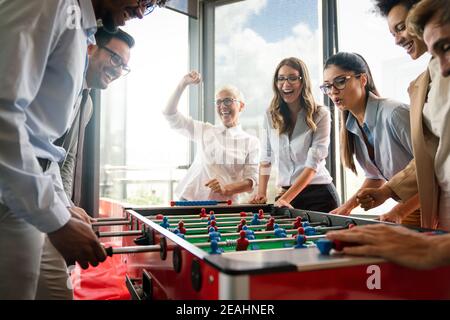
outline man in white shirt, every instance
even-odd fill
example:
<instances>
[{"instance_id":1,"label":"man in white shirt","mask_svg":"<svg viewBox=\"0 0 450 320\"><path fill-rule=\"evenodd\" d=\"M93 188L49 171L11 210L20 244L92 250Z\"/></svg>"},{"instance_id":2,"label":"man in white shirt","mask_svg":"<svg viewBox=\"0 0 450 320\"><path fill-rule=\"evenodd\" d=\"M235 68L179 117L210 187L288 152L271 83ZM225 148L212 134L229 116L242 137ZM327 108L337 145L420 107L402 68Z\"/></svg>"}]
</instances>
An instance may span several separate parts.
<instances>
[{"instance_id":1,"label":"man in white shirt","mask_svg":"<svg viewBox=\"0 0 450 320\"><path fill-rule=\"evenodd\" d=\"M63 190L57 162L64 158L64 150L52 144L67 130L75 102L81 90L87 55L87 45L96 29L96 19L109 20L109 26L123 25L127 19L135 17L142 18L149 6L154 6L156 1L117 0L113 2L105 0L43 0L39 1L17 0L0 0L0 39L2 46L0 53L0 115L0 251L2 255L0 262L0 299L35 299L44 234L47 233L50 240L68 263L78 262L85 269L90 264L94 266L105 260L106 254L89 225L82 221L80 214L73 210Z\"/></svg>"}]
</instances>

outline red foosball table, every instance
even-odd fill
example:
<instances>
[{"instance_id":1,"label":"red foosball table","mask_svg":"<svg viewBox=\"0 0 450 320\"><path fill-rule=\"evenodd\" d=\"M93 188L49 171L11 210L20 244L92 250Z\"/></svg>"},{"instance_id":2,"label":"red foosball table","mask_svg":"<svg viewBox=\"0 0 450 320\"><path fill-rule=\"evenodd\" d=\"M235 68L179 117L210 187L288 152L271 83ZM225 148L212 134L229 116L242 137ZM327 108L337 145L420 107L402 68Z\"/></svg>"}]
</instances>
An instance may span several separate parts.
<instances>
[{"instance_id":1,"label":"red foosball table","mask_svg":"<svg viewBox=\"0 0 450 320\"><path fill-rule=\"evenodd\" d=\"M99 221L95 226L101 239L119 239L122 246L111 250L110 254L122 254L122 261L127 267L127 286L134 299L251 299L450 299L450 267L421 271L402 267L378 258L348 256L332 251L330 255L321 254L316 245L328 231L346 228L356 225L380 223L372 220L332 215L294 209L276 208L271 205L243 205L235 206L132 208L123 208L124 216L119 218L110 218Z\"/></svg>"}]
</instances>

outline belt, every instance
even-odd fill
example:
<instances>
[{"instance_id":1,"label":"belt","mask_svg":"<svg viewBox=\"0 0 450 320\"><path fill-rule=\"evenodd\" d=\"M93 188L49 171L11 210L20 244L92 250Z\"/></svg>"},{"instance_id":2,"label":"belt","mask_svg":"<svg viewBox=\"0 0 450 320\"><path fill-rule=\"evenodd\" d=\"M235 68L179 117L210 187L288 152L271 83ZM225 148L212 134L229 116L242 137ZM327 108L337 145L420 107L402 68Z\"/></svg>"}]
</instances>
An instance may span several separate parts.
<instances>
[{"instance_id":1,"label":"belt","mask_svg":"<svg viewBox=\"0 0 450 320\"><path fill-rule=\"evenodd\" d=\"M45 159L37 157L37 159L44 173L49 167L51 162L49 159Z\"/></svg>"},{"instance_id":2,"label":"belt","mask_svg":"<svg viewBox=\"0 0 450 320\"><path fill-rule=\"evenodd\" d=\"M326 186L329 184L309 184L309 185L305 187L305 189L308 188L320 188L324 186ZM281 186L281 189L286 190L287 190L292 187L290 186Z\"/></svg>"}]
</instances>

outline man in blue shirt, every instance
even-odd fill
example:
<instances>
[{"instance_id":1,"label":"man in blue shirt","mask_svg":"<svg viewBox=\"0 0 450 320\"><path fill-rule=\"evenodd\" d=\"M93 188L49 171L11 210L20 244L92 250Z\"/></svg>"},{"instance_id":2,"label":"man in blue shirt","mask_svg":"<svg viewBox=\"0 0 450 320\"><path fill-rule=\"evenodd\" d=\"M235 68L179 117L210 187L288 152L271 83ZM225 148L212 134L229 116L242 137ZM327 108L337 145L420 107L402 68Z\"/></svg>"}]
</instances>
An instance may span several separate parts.
<instances>
[{"instance_id":1,"label":"man in blue shirt","mask_svg":"<svg viewBox=\"0 0 450 320\"><path fill-rule=\"evenodd\" d=\"M0 39L2 46L0 53L0 148L0 251L2 255L0 262L0 299L35 299L43 241L45 232L54 246L69 263L77 262L85 269L90 264L94 266L105 260L106 254L89 225L82 221L77 213L72 211L63 190L57 162L64 158L64 149L52 143L67 130L75 102L81 91L86 61L87 44L96 30L96 19L101 19L111 29L134 17L142 18L148 8L156 4L156 0L143 1L129 0L44 0L38 1L18 0L12 1L0 0Z\"/></svg>"}]
</instances>

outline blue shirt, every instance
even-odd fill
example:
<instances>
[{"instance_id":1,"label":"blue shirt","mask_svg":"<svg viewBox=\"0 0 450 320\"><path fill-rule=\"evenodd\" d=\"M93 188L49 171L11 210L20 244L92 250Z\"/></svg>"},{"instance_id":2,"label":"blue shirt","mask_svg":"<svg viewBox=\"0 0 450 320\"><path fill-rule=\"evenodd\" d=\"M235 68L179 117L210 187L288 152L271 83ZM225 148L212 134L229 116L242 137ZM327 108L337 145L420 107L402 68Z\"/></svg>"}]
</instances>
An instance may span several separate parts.
<instances>
[{"instance_id":1,"label":"blue shirt","mask_svg":"<svg viewBox=\"0 0 450 320\"><path fill-rule=\"evenodd\" d=\"M269 112L266 112L264 121L263 132L261 140L261 157L260 161L263 163L275 163L278 173L276 185L281 186L291 186L300 175L305 168L312 168L316 173L309 184L328 184L333 181L326 167L326 161L330 140L331 122L330 111L323 106L319 106L316 113L312 116L317 127L318 128L314 131L308 126L305 120L306 111L302 108L298 113L296 123L291 136L285 133L280 135L277 129L273 127Z\"/></svg>"},{"instance_id":2,"label":"blue shirt","mask_svg":"<svg viewBox=\"0 0 450 320\"><path fill-rule=\"evenodd\" d=\"M350 112L346 123L346 127L350 134L354 134L355 155L358 162L364 171L366 178L373 179L382 179L389 180L397 173L405 168L406 166L413 158L411 139L410 125L409 106L396 101L388 99L380 98L370 93L367 101L364 120L362 127L366 134L367 138L374 148L374 162L370 159L368 151L363 138L362 132L355 118Z\"/></svg>"},{"instance_id":3,"label":"blue shirt","mask_svg":"<svg viewBox=\"0 0 450 320\"><path fill-rule=\"evenodd\" d=\"M91 0L43 0L37 1L16 0L12 1L0 1L0 36L2 49L0 51L0 138L0 202L7 206L16 217L22 218L45 233L59 229L71 218L63 198L58 193L58 189L55 185L54 175L44 174L37 161L37 157L58 161L62 160L65 154L62 148L54 146L53 142L68 129L75 103L81 91L87 56L87 40L95 30L96 22Z\"/></svg>"}]
</instances>

